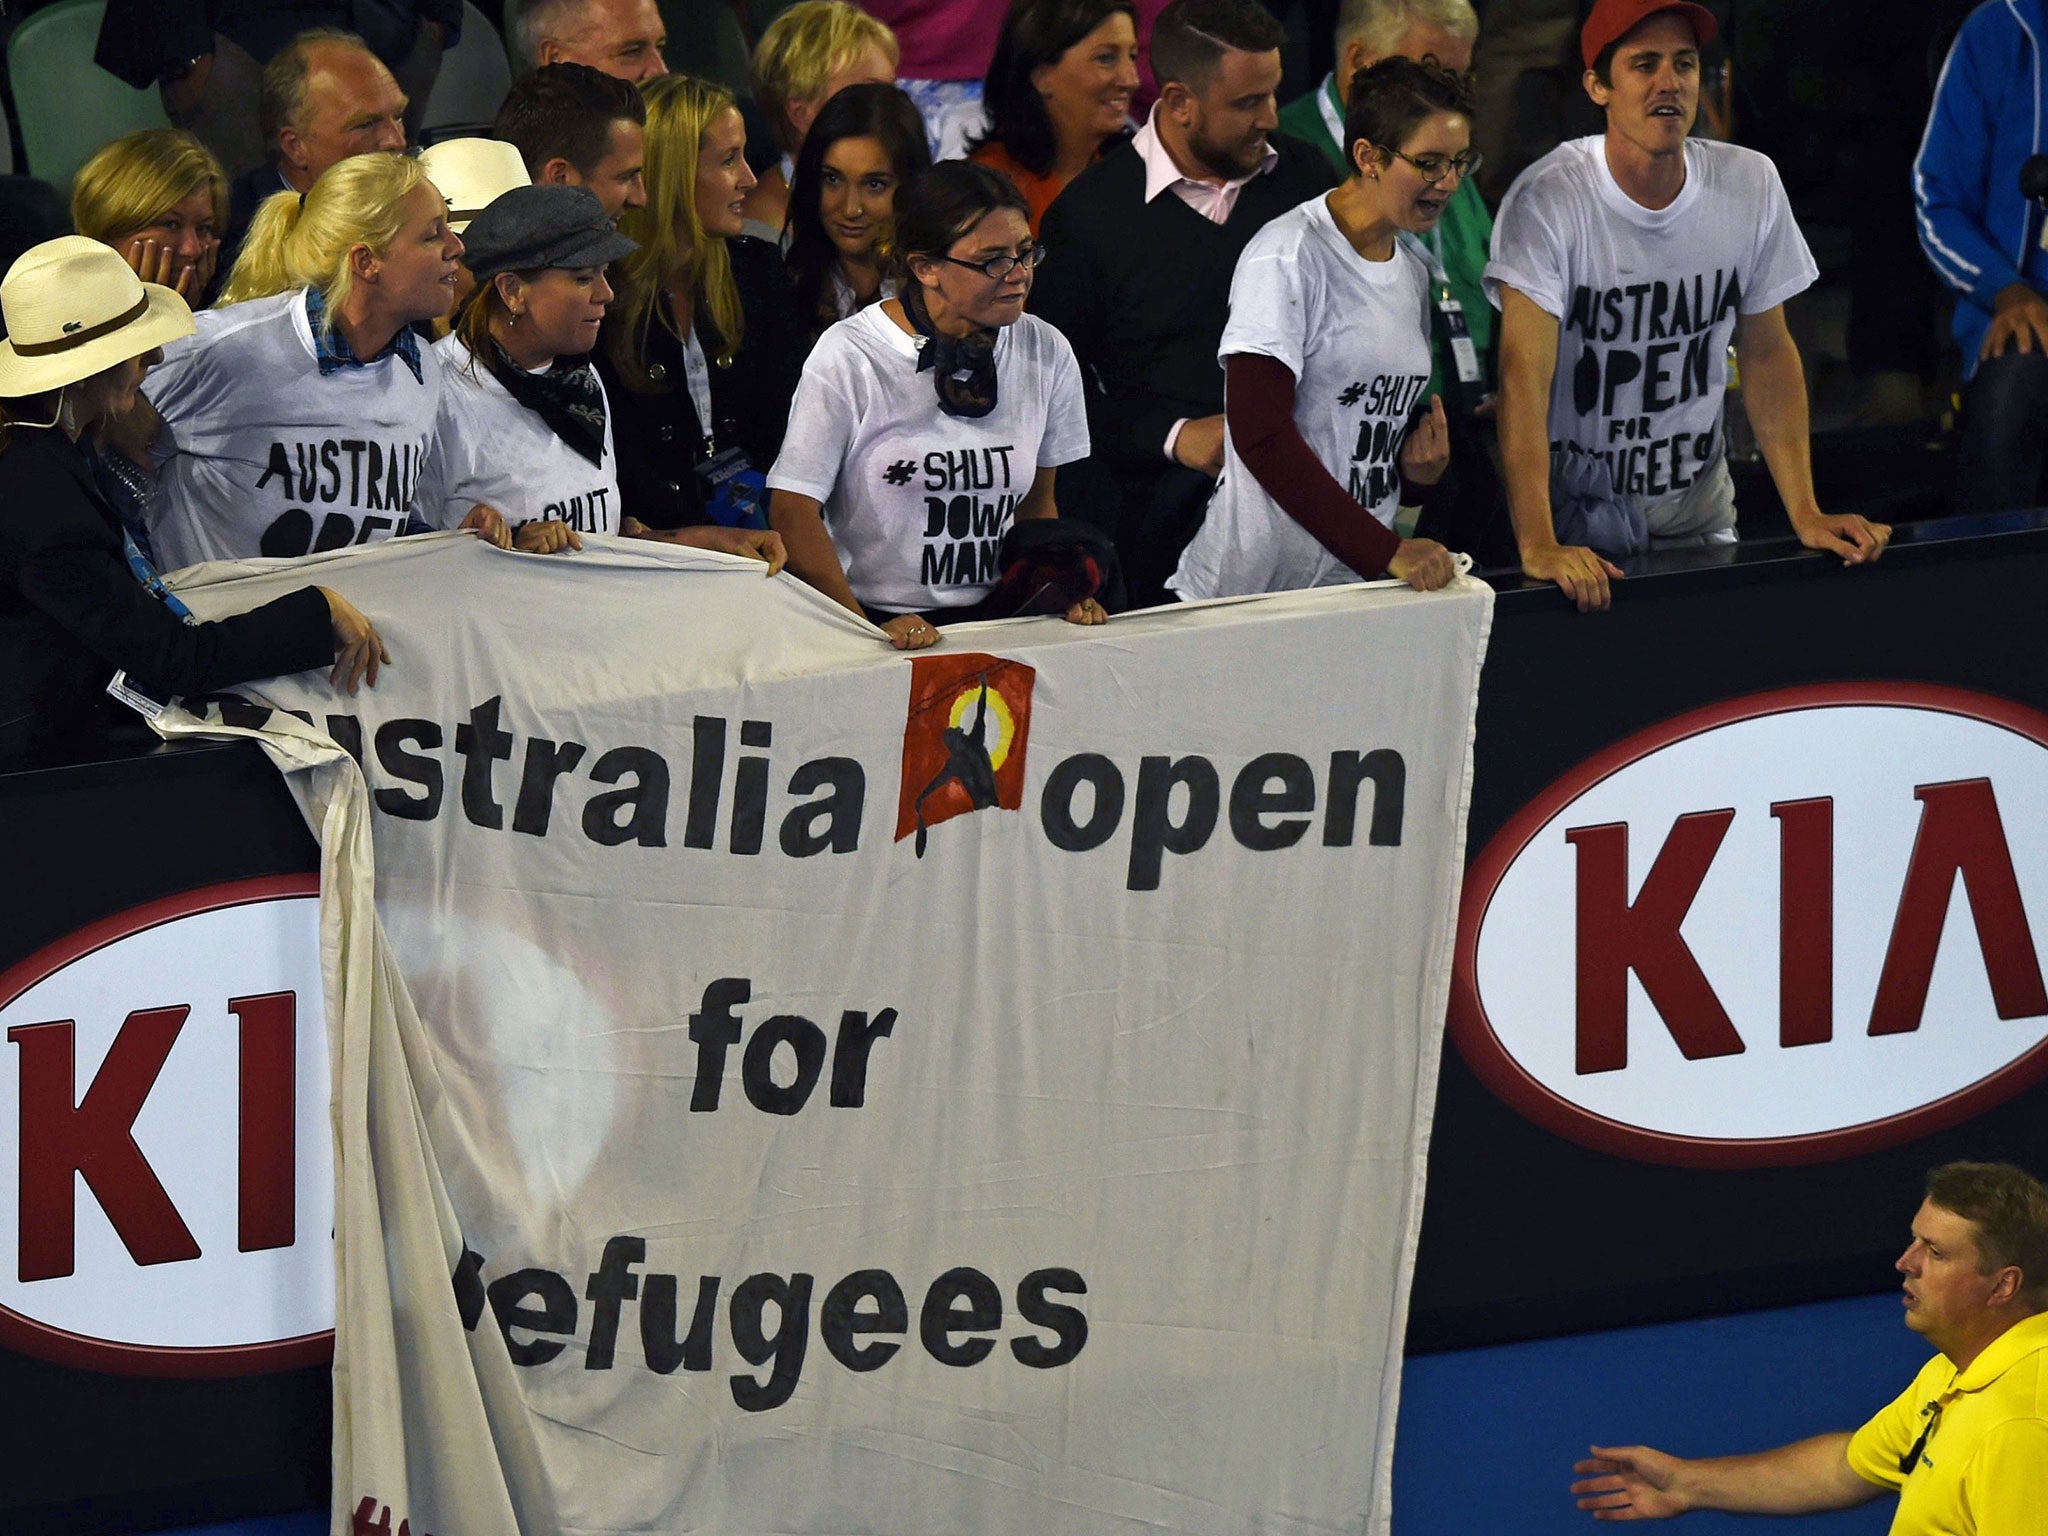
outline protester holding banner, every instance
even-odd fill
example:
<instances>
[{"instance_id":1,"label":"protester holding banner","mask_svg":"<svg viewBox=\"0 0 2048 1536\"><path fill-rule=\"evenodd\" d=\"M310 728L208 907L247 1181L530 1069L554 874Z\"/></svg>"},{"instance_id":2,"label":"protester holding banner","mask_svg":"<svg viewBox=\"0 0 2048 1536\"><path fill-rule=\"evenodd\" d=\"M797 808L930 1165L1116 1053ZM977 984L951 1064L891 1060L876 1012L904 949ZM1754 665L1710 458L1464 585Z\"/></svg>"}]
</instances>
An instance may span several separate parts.
<instances>
[{"instance_id":1,"label":"protester holding banner","mask_svg":"<svg viewBox=\"0 0 2048 1536\"><path fill-rule=\"evenodd\" d=\"M67 236L33 248L12 265L0 287L10 333L0 350L0 494L9 514L0 521L0 771L56 760L90 742L100 724L109 672L119 668L140 691L161 697L219 689L257 678L334 665L331 681L353 692L359 681L374 682L388 655L370 622L338 593L310 585L232 617L202 624L168 591L99 492L80 447L105 418L133 407L135 393L162 345L193 333L193 318L183 299L169 287L141 282L113 249L85 237Z\"/></svg>"},{"instance_id":2,"label":"protester holding banner","mask_svg":"<svg viewBox=\"0 0 2048 1536\"><path fill-rule=\"evenodd\" d=\"M646 82L645 175L647 205L624 210L619 225L640 247L614 270L619 295L608 314L596 360L612 399L622 493L640 521L657 529L708 523L757 527L765 525L761 476L780 448L803 351L803 338L777 250L764 242L741 237L742 200L755 179L744 158L745 131L732 95L721 87L683 75L668 75Z\"/></svg>"},{"instance_id":3,"label":"protester holding banner","mask_svg":"<svg viewBox=\"0 0 2048 1536\"><path fill-rule=\"evenodd\" d=\"M890 85L861 84L839 91L819 112L795 161L788 217L790 243L785 257L800 317L815 333L898 290L883 271L896 193L931 164L922 119L907 95Z\"/></svg>"},{"instance_id":4,"label":"protester holding banner","mask_svg":"<svg viewBox=\"0 0 2048 1536\"><path fill-rule=\"evenodd\" d=\"M794 573L846 607L874 615L897 649L919 649L937 642L933 617L968 618L997 585L1005 535L1014 522L1055 518L1055 470L1088 454L1088 436L1079 370L1065 337L1022 309L1043 250L1031 236L1027 202L1005 175L978 164L948 160L904 189L895 220L902 295L860 311L824 333L806 366L781 455L769 475L774 526L786 540ZM1100 623L1106 614L1091 594L1064 608L1070 622Z\"/></svg>"},{"instance_id":5,"label":"protester holding banner","mask_svg":"<svg viewBox=\"0 0 2048 1536\"><path fill-rule=\"evenodd\" d=\"M599 200L585 187L553 186L515 188L496 199L469 224L464 258L480 282L449 337L437 344L443 383L439 422L417 502L425 521L451 527L472 514L500 518L520 550L545 553L581 547L581 534L638 533L619 496L608 394L590 359L612 291L604 268L636 247L614 230ZM709 526L677 531L668 541L767 560L780 568L772 534Z\"/></svg>"},{"instance_id":6,"label":"protester holding banner","mask_svg":"<svg viewBox=\"0 0 2048 1536\"><path fill-rule=\"evenodd\" d=\"M621 512L607 396L589 358L612 293L604 268L636 248L612 228L595 196L581 187L525 187L502 194L472 220L466 233L466 261L478 284L450 335L433 348L443 362L439 420L418 506L424 520L453 526L481 502L501 514L520 548L545 553L580 544L580 533L617 534Z\"/></svg>"},{"instance_id":7,"label":"protester holding banner","mask_svg":"<svg viewBox=\"0 0 2048 1536\"><path fill-rule=\"evenodd\" d=\"M176 567L204 560L300 555L385 539L404 529L434 431L440 392L438 359L421 347L410 327L449 313L463 244L449 228L447 202L413 159L374 153L338 162L306 194L278 193L260 209L224 292L223 307L198 316L197 334L172 346L145 390L156 420L144 419L160 480L149 529L164 565Z\"/></svg>"},{"instance_id":8,"label":"protester holding banner","mask_svg":"<svg viewBox=\"0 0 2048 1536\"><path fill-rule=\"evenodd\" d=\"M1433 539L1403 539L1394 529L1398 509L1427 499L1449 463L1447 425L1441 397L1425 394L1431 377L1429 272L1397 236L1430 229L1470 167L1470 90L1463 78L1435 64L1395 56L1356 76L1345 118L1352 175L1336 190L1276 219L1251 240L1237 266L1220 354L1226 370L1225 465L1203 524L1168 585L1187 599L1338 584L1388 572L1422 591L1442 587L1456 574L1450 553Z\"/></svg>"}]
</instances>

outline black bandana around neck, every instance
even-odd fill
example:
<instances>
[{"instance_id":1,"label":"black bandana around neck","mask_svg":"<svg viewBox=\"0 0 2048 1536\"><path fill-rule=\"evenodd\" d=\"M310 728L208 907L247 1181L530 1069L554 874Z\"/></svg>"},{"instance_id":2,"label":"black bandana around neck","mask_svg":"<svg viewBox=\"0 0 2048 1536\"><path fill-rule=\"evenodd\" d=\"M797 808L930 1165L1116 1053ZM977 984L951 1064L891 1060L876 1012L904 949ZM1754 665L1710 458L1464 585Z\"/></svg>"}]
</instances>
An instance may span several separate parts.
<instances>
[{"instance_id":1,"label":"black bandana around neck","mask_svg":"<svg viewBox=\"0 0 2048 1536\"><path fill-rule=\"evenodd\" d=\"M558 358L545 373L532 373L518 366L494 338L484 364L519 404L538 413L565 444L595 465L602 468L606 418L605 398L588 355Z\"/></svg>"},{"instance_id":2,"label":"black bandana around neck","mask_svg":"<svg viewBox=\"0 0 2048 1536\"><path fill-rule=\"evenodd\" d=\"M933 371L940 410L951 416L976 419L988 415L997 405L998 389L994 353L998 332L992 328L978 329L962 339L939 333L925 307L919 283L906 283L900 296L907 317L924 342L919 352L917 372Z\"/></svg>"}]
</instances>

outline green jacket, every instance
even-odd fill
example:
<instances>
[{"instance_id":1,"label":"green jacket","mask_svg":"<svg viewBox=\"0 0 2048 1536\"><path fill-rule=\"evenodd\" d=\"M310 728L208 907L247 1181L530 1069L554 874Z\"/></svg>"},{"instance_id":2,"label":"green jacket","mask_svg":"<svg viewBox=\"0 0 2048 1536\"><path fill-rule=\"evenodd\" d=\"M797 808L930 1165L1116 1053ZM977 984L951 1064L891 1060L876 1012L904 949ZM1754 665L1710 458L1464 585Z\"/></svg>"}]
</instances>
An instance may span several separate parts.
<instances>
[{"instance_id":1,"label":"green jacket","mask_svg":"<svg viewBox=\"0 0 2048 1536\"><path fill-rule=\"evenodd\" d=\"M1447 202L1435 233L1423 240L1441 259L1452 292L1463 308L1489 390L1496 382L1495 344L1497 317L1483 290L1481 278L1489 256L1493 219L1473 180L1467 178ZM1325 98L1341 121L1342 112L1336 101L1334 76L1326 76L1319 89L1290 103L1279 112L1280 131L1322 148L1341 174L1349 174L1342 147L1331 132L1318 99ZM1441 327L1434 327L1432 346L1437 365L1429 389L1439 392L1443 379L1455 377L1455 368Z\"/></svg>"}]
</instances>

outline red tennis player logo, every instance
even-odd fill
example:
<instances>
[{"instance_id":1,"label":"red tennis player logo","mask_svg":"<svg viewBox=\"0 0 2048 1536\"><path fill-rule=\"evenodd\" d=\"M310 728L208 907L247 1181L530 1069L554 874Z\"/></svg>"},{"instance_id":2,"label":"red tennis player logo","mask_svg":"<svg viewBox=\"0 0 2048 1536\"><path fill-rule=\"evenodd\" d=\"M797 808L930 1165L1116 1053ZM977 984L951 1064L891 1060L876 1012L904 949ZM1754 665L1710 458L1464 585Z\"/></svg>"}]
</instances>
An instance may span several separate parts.
<instances>
[{"instance_id":1,"label":"red tennis player logo","mask_svg":"<svg viewBox=\"0 0 2048 1536\"><path fill-rule=\"evenodd\" d=\"M929 828L957 816L992 807L1015 811L1021 807L1035 669L983 653L914 658L904 741L896 840L915 834L915 854L924 856Z\"/></svg>"}]
</instances>

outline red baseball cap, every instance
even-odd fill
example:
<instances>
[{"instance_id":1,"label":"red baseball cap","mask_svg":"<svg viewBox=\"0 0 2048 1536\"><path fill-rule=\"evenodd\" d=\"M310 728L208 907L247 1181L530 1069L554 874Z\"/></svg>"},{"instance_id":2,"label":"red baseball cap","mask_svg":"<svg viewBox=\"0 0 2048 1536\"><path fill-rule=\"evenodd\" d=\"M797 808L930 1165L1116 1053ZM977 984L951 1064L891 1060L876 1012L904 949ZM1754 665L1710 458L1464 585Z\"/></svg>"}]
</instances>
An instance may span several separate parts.
<instances>
[{"instance_id":1,"label":"red baseball cap","mask_svg":"<svg viewBox=\"0 0 2048 1536\"><path fill-rule=\"evenodd\" d=\"M1718 34L1718 20L1707 8L1690 0L1598 0L1581 31L1581 48L1585 67L1590 70L1602 51L1627 35L1652 16L1666 12L1678 12L1693 25L1698 45L1704 47L1714 41Z\"/></svg>"}]
</instances>

